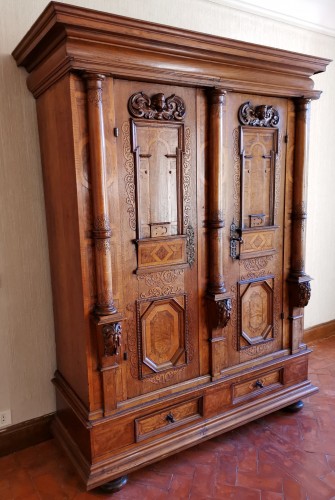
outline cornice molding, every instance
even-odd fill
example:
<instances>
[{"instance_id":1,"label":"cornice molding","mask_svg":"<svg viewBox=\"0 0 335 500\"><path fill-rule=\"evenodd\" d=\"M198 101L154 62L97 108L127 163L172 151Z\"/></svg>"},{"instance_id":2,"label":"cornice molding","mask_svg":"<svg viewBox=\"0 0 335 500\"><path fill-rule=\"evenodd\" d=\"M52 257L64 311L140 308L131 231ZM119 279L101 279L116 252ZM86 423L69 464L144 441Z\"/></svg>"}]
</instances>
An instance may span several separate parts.
<instances>
[{"instance_id":1,"label":"cornice molding","mask_svg":"<svg viewBox=\"0 0 335 500\"><path fill-rule=\"evenodd\" d=\"M267 95L286 97L308 97L314 99L319 97L320 92L314 89L314 83L310 76L325 70L330 61L327 59L216 36L101 12L52 1L46 8L13 52L17 64L25 67L30 74L28 78L28 86L36 98L56 81L70 71L82 72L91 71L122 78L155 79L159 73L161 82L208 87L220 86L227 89L243 92L255 91ZM159 59L163 50L165 56L164 60ZM143 63L143 53L146 59L146 68ZM88 52L88 46L95 49Z\"/></svg>"},{"instance_id":2,"label":"cornice molding","mask_svg":"<svg viewBox=\"0 0 335 500\"><path fill-rule=\"evenodd\" d=\"M335 37L335 30L326 26L320 24L312 23L296 17L284 14L276 10L266 8L250 4L241 0L201 0L204 2L219 5L217 6L228 7L243 12L249 13L287 24L292 26L311 31L328 36Z\"/></svg>"}]
</instances>

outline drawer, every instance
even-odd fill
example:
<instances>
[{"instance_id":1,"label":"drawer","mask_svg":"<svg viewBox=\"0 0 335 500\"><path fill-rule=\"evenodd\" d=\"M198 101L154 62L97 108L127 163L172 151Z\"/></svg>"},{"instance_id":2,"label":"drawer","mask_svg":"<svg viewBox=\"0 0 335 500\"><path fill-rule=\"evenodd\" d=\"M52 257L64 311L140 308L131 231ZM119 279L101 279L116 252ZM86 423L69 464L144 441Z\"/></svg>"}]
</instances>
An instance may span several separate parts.
<instances>
[{"instance_id":1,"label":"drawer","mask_svg":"<svg viewBox=\"0 0 335 500\"><path fill-rule=\"evenodd\" d=\"M280 388L283 384L283 368L269 372L263 373L255 377L249 379L240 383L232 384L232 398L233 404L239 403L257 396L262 395L267 392Z\"/></svg>"},{"instance_id":2,"label":"drawer","mask_svg":"<svg viewBox=\"0 0 335 500\"><path fill-rule=\"evenodd\" d=\"M202 406L202 397L192 399L177 405L170 406L165 409L137 419L135 421L135 426L136 440L137 442L170 430L198 419L202 418L203 414Z\"/></svg>"}]
</instances>

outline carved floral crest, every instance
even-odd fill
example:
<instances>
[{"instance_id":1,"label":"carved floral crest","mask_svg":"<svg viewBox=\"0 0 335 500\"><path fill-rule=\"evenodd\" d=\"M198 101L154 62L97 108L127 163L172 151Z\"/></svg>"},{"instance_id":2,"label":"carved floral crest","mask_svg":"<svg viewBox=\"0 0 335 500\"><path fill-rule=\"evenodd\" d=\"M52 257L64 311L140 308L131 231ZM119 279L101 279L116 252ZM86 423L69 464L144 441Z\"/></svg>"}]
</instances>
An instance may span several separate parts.
<instances>
[{"instance_id":1,"label":"carved floral crest","mask_svg":"<svg viewBox=\"0 0 335 500\"><path fill-rule=\"evenodd\" d=\"M265 127L276 127L279 123L279 119L280 119L278 111L270 105L262 105L253 107L249 101L240 106L238 113L238 117L241 124L244 125L256 126Z\"/></svg>"},{"instance_id":2,"label":"carved floral crest","mask_svg":"<svg viewBox=\"0 0 335 500\"><path fill-rule=\"evenodd\" d=\"M163 93L154 94L150 99L144 92L139 92L134 94L129 98L128 105L129 112L133 117L160 120L175 120L180 121L184 119L186 111L184 101L179 97L174 94L166 98Z\"/></svg>"}]
</instances>

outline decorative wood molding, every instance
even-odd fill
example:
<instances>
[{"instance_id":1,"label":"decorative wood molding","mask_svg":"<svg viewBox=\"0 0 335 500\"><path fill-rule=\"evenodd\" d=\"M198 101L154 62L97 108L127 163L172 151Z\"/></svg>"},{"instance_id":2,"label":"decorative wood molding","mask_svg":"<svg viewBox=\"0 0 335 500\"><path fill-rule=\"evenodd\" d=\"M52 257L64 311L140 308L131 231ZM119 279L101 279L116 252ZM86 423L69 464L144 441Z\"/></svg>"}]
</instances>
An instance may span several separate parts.
<instances>
[{"instance_id":1,"label":"decorative wood molding","mask_svg":"<svg viewBox=\"0 0 335 500\"><path fill-rule=\"evenodd\" d=\"M4 456L38 444L52 438L51 426L55 413L53 412L42 416L10 426L0 431L0 456Z\"/></svg>"},{"instance_id":2,"label":"decorative wood molding","mask_svg":"<svg viewBox=\"0 0 335 500\"><path fill-rule=\"evenodd\" d=\"M155 79L161 82L180 83L209 87L220 85L239 91L258 92L263 95L272 95L297 97L303 95L318 99L320 92L312 89L314 85L310 77L314 74L325 70L329 60L214 36L137 20L54 2L50 3L14 51L13 55L19 65L24 65L29 72L35 71L28 78L29 88L36 97L70 71L85 69L106 74L112 74L116 77L131 78L136 73L138 78L144 80ZM253 74L251 81L237 78L236 73L237 66L242 71L249 69ZM178 65L172 68L170 64L160 58L163 45L166 56L178 58ZM89 54L85 49L87 40L91 40L95 47L94 54ZM277 80L273 75L285 73L285 83L281 78ZM129 50L133 56L129 61Z\"/></svg>"},{"instance_id":3,"label":"decorative wood molding","mask_svg":"<svg viewBox=\"0 0 335 500\"><path fill-rule=\"evenodd\" d=\"M160 120L174 120L181 121L185 118L186 110L184 102L181 98L173 94L167 98L163 93L154 94L150 99L144 92L139 92L132 95L129 99L128 104L128 108L131 115L136 118L142 118Z\"/></svg>"},{"instance_id":4,"label":"decorative wood molding","mask_svg":"<svg viewBox=\"0 0 335 500\"><path fill-rule=\"evenodd\" d=\"M264 127L276 127L279 123L280 118L277 110L270 105L261 105L254 107L252 105L249 101L240 106L238 113L238 118L241 124L244 125Z\"/></svg>"},{"instance_id":5,"label":"decorative wood molding","mask_svg":"<svg viewBox=\"0 0 335 500\"><path fill-rule=\"evenodd\" d=\"M335 335L335 319L330 321L308 328L304 331L304 342L308 343L327 338Z\"/></svg>"}]
</instances>

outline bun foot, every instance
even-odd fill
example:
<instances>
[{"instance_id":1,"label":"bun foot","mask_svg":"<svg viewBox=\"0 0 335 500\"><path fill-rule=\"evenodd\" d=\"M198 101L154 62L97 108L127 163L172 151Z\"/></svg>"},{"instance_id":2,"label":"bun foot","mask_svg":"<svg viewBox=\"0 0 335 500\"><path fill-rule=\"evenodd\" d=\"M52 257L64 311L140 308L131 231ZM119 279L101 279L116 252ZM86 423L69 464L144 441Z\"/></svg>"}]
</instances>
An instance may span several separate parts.
<instances>
[{"instance_id":1,"label":"bun foot","mask_svg":"<svg viewBox=\"0 0 335 500\"><path fill-rule=\"evenodd\" d=\"M128 476L126 474L125 476L121 476L121 477L106 483L105 483L99 487L100 491L104 492L105 493L114 493L120 490L126 485L128 480Z\"/></svg>"},{"instance_id":2,"label":"bun foot","mask_svg":"<svg viewBox=\"0 0 335 500\"><path fill-rule=\"evenodd\" d=\"M294 413L300 411L304 406L304 405L303 401L300 400L288 406L282 409L287 412Z\"/></svg>"}]
</instances>

